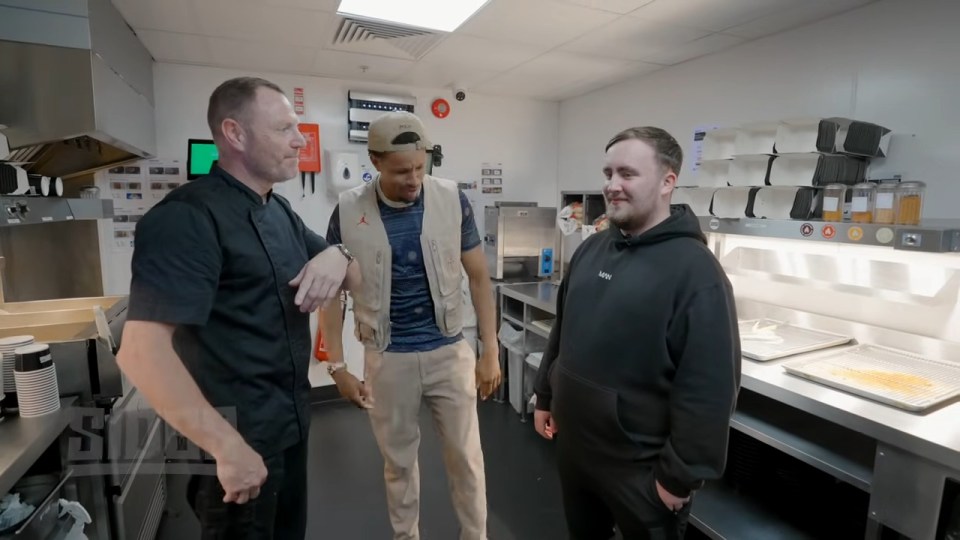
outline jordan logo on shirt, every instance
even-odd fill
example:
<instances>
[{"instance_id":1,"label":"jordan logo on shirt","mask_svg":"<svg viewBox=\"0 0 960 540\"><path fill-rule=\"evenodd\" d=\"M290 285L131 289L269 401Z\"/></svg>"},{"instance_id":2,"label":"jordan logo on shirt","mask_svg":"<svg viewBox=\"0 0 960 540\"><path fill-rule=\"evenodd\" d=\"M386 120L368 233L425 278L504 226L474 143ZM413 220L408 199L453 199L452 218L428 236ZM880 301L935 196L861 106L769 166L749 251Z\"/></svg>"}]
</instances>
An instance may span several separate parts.
<instances>
[{"instance_id":1,"label":"jordan logo on shirt","mask_svg":"<svg viewBox=\"0 0 960 540\"><path fill-rule=\"evenodd\" d=\"M358 223L358 227L360 225L369 225L369 224L366 219L365 212L361 217Z\"/></svg>"},{"instance_id":2,"label":"jordan logo on shirt","mask_svg":"<svg viewBox=\"0 0 960 540\"><path fill-rule=\"evenodd\" d=\"M602 271L599 272L599 277L603 279L608 281L612 280L612 274Z\"/></svg>"}]
</instances>

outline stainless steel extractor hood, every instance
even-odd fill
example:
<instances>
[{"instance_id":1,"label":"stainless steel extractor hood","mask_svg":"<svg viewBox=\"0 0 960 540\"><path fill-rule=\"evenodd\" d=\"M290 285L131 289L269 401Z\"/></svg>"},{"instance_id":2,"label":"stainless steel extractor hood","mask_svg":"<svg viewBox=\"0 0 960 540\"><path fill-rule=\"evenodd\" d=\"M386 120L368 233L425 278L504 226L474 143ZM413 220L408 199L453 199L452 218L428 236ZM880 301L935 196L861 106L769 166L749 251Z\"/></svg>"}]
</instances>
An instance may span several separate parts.
<instances>
[{"instance_id":1,"label":"stainless steel extractor hood","mask_svg":"<svg viewBox=\"0 0 960 540\"><path fill-rule=\"evenodd\" d=\"M0 0L0 83L0 123L9 126L4 131L12 152L7 160L29 162L28 171L48 176L70 177L136 159L155 157L155 147L152 57L109 0L61 0L39 10L34 3L20 0Z\"/></svg>"}]
</instances>

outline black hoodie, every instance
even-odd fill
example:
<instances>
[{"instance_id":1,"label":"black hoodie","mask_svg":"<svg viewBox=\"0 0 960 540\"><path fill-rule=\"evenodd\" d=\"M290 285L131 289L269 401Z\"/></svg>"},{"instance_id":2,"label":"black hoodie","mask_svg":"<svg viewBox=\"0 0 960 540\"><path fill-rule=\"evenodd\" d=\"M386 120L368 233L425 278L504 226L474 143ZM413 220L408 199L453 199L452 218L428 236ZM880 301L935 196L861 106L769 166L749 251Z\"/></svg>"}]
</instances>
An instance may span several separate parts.
<instances>
[{"instance_id":1,"label":"black hoodie","mask_svg":"<svg viewBox=\"0 0 960 540\"><path fill-rule=\"evenodd\" d=\"M614 227L588 238L576 251L558 292L557 315L536 381L537 409L550 410L557 423L558 443L583 451L584 458L653 465L656 478L666 490L682 498L705 481L721 477L725 466L729 424L740 383L740 342L732 288L715 256L709 251L695 216L687 205L673 205L669 218L637 237L627 237Z\"/></svg>"}]
</instances>

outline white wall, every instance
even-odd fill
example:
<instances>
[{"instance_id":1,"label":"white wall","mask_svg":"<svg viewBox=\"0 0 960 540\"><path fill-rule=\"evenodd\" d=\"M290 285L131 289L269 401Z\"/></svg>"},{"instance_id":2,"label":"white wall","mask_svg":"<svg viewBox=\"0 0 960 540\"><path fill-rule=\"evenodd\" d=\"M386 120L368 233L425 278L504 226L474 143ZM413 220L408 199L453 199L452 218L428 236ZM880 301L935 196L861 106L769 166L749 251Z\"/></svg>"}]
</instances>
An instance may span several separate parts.
<instances>
[{"instance_id":1,"label":"white wall","mask_svg":"<svg viewBox=\"0 0 960 540\"><path fill-rule=\"evenodd\" d=\"M445 158L441 167L434 170L435 175L461 181L479 181L481 163L491 161L502 162L505 176L504 199L535 200L542 204L556 204L558 104L552 102L484 96L470 94L465 102L455 102L449 89L424 89L290 75L252 73L274 81L290 94L295 86L304 88L306 113L300 121L320 124L322 147L326 150L346 150L359 153L366 162L365 145L347 142L347 92L353 90L412 95L417 98L416 112L425 123L431 142L442 145ZM154 73L157 117L157 139L158 157L185 158L186 140L191 137L209 138L206 122L207 98L218 84L231 77L252 74L247 72L160 63L155 65ZM335 201L334 196L318 195L301 200L299 179L279 186L279 191L288 197L310 227L324 232ZM445 97L452 105L452 113L442 121L428 112L435 97ZM318 192L329 171L329 163L323 162L325 173L318 181Z\"/></svg>"},{"instance_id":2,"label":"white wall","mask_svg":"<svg viewBox=\"0 0 960 540\"><path fill-rule=\"evenodd\" d=\"M442 146L444 155L443 166L434 169L435 175L459 181L479 181L482 162L501 162L504 175L504 200L536 201L542 205L556 205L557 163L559 104L554 102L471 95L463 102L454 101L451 90L404 87L301 76L251 72L159 63L154 66L156 109L157 152L158 158L186 160L186 147L188 138L210 138L206 120L207 100L216 86L229 78L242 75L262 76L278 84L291 96L294 87L303 87L305 96L305 114L300 121L320 124L322 149L357 152L367 164L365 145L347 142L347 90L411 95L417 98L416 111L425 124L431 141ZM302 199L299 178L278 186L277 191L287 197L308 226L320 234L325 234L330 215L336 203L336 196L325 189L331 166L324 151L323 173L317 177L317 193ZM107 290L121 295L129 291L129 255L109 254L112 278L107 278ZM443 120L433 118L429 106L435 97L445 97L452 105L452 113ZM355 374L360 371L362 351L352 337L348 337L348 362ZM311 371L311 381L316 385L329 384L329 378L318 369ZM478 195L474 201L475 208L479 209L490 200Z\"/></svg>"},{"instance_id":3,"label":"white wall","mask_svg":"<svg viewBox=\"0 0 960 540\"><path fill-rule=\"evenodd\" d=\"M659 125L674 134L688 155L679 183L690 173L693 129L702 125L727 126L801 116L846 116L883 125L895 131L889 158L873 161L871 178L897 174L929 183L925 217L955 217L960 199L960 154L957 150L957 128L960 124L958 93L960 86L960 2L953 0L887 0L780 35L759 40L566 101L561 103L559 189L598 189L603 179L600 173L605 142L621 129L639 125Z\"/></svg>"}]
</instances>

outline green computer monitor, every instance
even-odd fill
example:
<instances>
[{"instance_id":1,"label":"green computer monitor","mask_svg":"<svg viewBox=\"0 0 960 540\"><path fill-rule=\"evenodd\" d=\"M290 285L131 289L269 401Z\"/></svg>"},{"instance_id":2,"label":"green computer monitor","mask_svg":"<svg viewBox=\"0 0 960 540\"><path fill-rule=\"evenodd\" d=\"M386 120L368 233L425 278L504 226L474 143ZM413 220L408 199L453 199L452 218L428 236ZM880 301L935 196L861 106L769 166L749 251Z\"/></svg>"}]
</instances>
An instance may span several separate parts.
<instances>
[{"instance_id":1,"label":"green computer monitor","mask_svg":"<svg viewBox=\"0 0 960 540\"><path fill-rule=\"evenodd\" d=\"M187 179L192 180L201 177L209 173L213 164L218 158L218 151L213 141L209 139L188 139L188 145L187 168Z\"/></svg>"}]
</instances>

